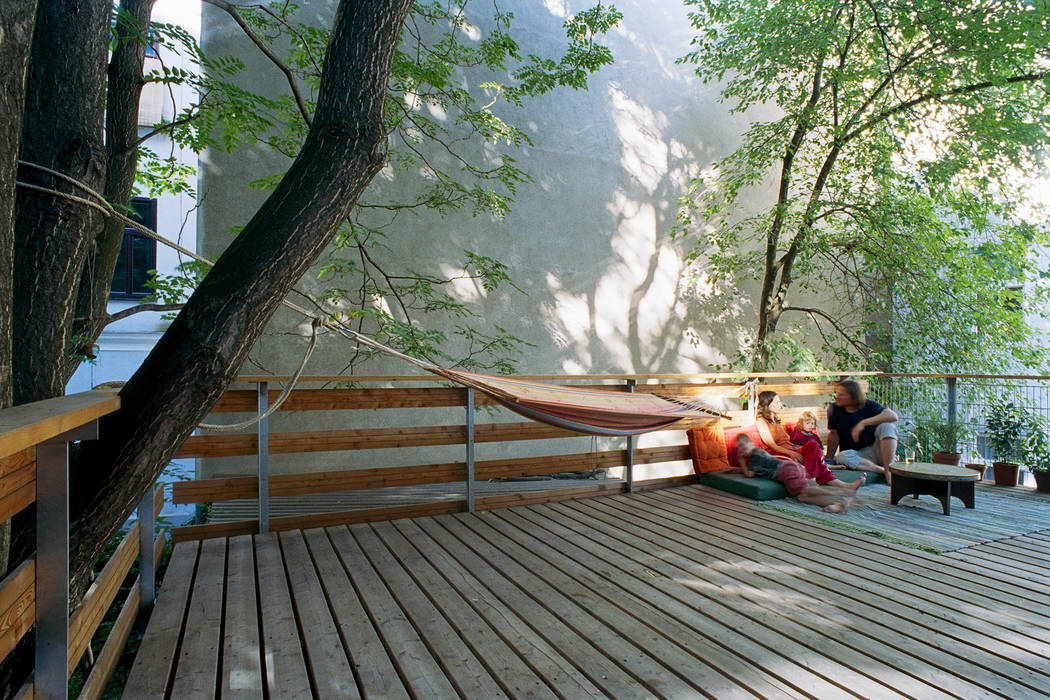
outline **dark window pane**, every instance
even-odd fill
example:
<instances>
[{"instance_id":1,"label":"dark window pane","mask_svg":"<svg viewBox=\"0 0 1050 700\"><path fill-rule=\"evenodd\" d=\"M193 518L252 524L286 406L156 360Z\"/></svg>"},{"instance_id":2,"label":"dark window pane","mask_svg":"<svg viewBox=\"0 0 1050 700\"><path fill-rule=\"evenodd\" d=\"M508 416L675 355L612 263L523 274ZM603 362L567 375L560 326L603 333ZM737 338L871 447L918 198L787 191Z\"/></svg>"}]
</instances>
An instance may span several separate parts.
<instances>
[{"instance_id":1,"label":"dark window pane","mask_svg":"<svg viewBox=\"0 0 1050 700\"><path fill-rule=\"evenodd\" d=\"M144 295L151 291L144 286L149 277L148 271L156 268L156 244L153 240L143 236L130 226L124 229L125 238L122 253L116 264L111 293L118 296ZM131 207L130 217L152 230L156 230L156 200L135 197L130 203Z\"/></svg>"},{"instance_id":2,"label":"dark window pane","mask_svg":"<svg viewBox=\"0 0 1050 700\"><path fill-rule=\"evenodd\" d=\"M154 226L155 200L136 198L131 201L131 207L134 213L129 217L152 229Z\"/></svg>"},{"instance_id":3,"label":"dark window pane","mask_svg":"<svg viewBox=\"0 0 1050 700\"><path fill-rule=\"evenodd\" d=\"M145 237L136 236L132 238L132 258L133 262L132 275L132 294L144 294L150 291L145 284L149 279L149 271L155 268L155 244L153 240Z\"/></svg>"},{"instance_id":4,"label":"dark window pane","mask_svg":"<svg viewBox=\"0 0 1050 700\"><path fill-rule=\"evenodd\" d=\"M127 279L128 270L127 259L127 240L125 239L120 256L118 256L111 287L111 293L124 294L129 293Z\"/></svg>"}]
</instances>

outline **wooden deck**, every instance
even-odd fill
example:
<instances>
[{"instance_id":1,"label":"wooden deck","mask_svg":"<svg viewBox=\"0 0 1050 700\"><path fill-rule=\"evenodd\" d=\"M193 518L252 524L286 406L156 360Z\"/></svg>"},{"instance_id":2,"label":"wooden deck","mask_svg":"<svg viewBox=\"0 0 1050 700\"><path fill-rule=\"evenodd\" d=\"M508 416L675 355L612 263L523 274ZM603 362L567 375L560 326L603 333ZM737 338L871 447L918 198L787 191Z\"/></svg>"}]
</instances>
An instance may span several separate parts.
<instances>
[{"instance_id":1,"label":"wooden deck","mask_svg":"<svg viewBox=\"0 0 1050 700\"><path fill-rule=\"evenodd\" d=\"M177 547L125 693L128 698L467 697L706 697L1021 698L1050 697L1050 530L938 556L811 523L699 485L666 490L465 514L184 543Z\"/></svg>"}]
</instances>

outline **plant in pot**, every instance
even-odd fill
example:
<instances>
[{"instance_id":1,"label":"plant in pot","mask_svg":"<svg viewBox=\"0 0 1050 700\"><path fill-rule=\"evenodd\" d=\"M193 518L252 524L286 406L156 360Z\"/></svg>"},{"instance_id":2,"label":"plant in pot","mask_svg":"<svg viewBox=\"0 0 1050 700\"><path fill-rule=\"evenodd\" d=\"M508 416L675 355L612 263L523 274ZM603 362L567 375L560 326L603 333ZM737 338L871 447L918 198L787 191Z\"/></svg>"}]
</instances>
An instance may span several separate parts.
<instances>
[{"instance_id":1,"label":"plant in pot","mask_svg":"<svg viewBox=\"0 0 1050 700\"><path fill-rule=\"evenodd\" d=\"M928 459L936 463L958 465L961 459L961 454L958 450L959 444L964 442L968 439L970 432L968 427L958 422L944 421L938 418L923 417L916 420L914 428L915 448L923 460Z\"/></svg>"},{"instance_id":2,"label":"plant in pot","mask_svg":"<svg viewBox=\"0 0 1050 700\"><path fill-rule=\"evenodd\" d=\"M1050 438L1043 420L1034 414L1028 413L1026 422L1022 447L1022 459L1025 465L1031 470L1036 481L1036 489L1041 492L1050 492Z\"/></svg>"},{"instance_id":3,"label":"plant in pot","mask_svg":"<svg viewBox=\"0 0 1050 700\"><path fill-rule=\"evenodd\" d=\"M995 485L1016 486L1020 466L1018 461L1021 457L1026 424L1029 420L1027 411L1019 405L1000 397L990 407L986 419L986 427L988 439L997 460L993 462Z\"/></svg>"}]
</instances>

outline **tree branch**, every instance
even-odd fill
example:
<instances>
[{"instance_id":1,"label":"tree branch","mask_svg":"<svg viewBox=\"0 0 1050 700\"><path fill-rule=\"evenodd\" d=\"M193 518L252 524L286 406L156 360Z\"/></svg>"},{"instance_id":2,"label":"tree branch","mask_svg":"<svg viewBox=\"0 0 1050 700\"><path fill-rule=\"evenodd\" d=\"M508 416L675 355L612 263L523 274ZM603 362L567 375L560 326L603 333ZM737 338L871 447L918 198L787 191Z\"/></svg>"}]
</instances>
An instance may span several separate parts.
<instances>
[{"instance_id":1,"label":"tree branch","mask_svg":"<svg viewBox=\"0 0 1050 700\"><path fill-rule=\"evenodd\" d=\"M785 312L793 311L807 314L811 316L818 316L825 319L841 336L848 343L857 351L863 355L865 352L865 346L859 343L849 336L848 331L841 326L838 321L822 310L817 308L786 306L782 309Z\"/></svg>"},{"instance_id":2,"label":"tree branch","mask_svg":"<svg viewBox=\"0 0 1050 700\"><path fill-rule=\"evenodd\" d=\"M312 116L306 105L293 72L251 28L245 21L236 7L222 0L202 0L228 13L234 20L246 35L273 64L285 75L301 115L308 127L312 125Z\"/></svg>"},{"instance_id":3,"label":"tree branch","mask_svg":"<svg viewBox=\"0 0 1050 700\"><path fill-rule=\"evenodd\" d=\"M106 325L143 312L160 312L177 311L183 309L183 303L177 304L142 304L130 307L109 315L106 319Z\"/></svg>"}]
</instances>

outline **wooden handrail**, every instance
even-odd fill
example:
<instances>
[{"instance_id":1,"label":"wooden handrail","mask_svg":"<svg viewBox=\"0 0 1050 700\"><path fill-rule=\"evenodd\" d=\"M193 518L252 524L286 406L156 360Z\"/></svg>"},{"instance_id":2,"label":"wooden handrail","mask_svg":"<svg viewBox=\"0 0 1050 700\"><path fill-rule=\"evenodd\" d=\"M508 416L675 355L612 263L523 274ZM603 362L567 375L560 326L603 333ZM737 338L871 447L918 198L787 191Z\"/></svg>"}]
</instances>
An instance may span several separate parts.
<instances>
[{"instance_id":1,"label":"wooden handrail","mask_svg":"<svg viewBox=\"0 0 1050 700\"><path fill-rule=\"evenodd\" d=\"M49 440L115 411L120 408L120 399L114 391L94 390L11 407L0 411L0 458L6 457Z\"/></svg>"},{"instance_id":2,"label":"wooden handrail","mask_svg":"<svg viewBox=\"0 0 1050 700\"><path fill-rule=\"evenodd\" d=\"M633 374L519 374L511 375L515 379L535 381L615 381L660 379L699 380L777 378L862 377L878 376L884 373L877 371L853 371L847 372L830 370L818 372L731 372L663 374L659 373ZM449 380L437 375L422 374L418 375L371 375L367 376L345 375L323 375L301 376L298 382L406 382L410 381L449 382ZM251 383L288 381L291 377L286 375L245 375L236 377L235 382Z\"/></svg>"},{"instance_id":3,"label":"wooden handrail","mask_svg":"<svg viewBox=\"0 0 1050 700\"><path fill-rule=\"evenodd\" d=\"M96 420L120 408L120 400L116 392L95 390L17 406L0 411L0 520L6 520L37 500L37 557L25 560L0 585L0 659L4 658L35 624L37 634L35 680L19 690L19 696L66 697L66 679L83 654L139 552L140 540L136 522L76 610L69 614L68 583L68 513L67 509L68 449L64 443L97 436ZM147 594L136 584L135 592L125 604L117 637L107 641L106 666L92 673L94 688L103 688L112 671L112 660L123 650L132 622L138 617L140 597L145 605L152 600L152 589ZM165 537L142 539L153 543L141 562L157 562ZM147 496L154 513L163 492L158 491ZM151 536L154 522L147 509L145 526ZM87 697L98 697L93 690Z\"/></svg>"}]
</instances>

